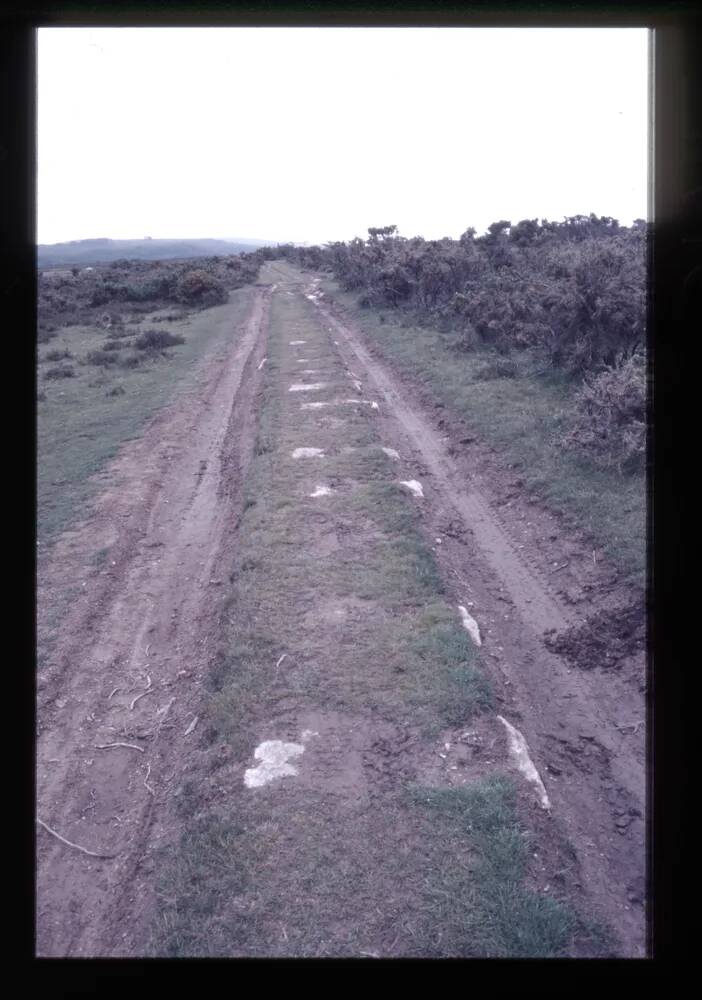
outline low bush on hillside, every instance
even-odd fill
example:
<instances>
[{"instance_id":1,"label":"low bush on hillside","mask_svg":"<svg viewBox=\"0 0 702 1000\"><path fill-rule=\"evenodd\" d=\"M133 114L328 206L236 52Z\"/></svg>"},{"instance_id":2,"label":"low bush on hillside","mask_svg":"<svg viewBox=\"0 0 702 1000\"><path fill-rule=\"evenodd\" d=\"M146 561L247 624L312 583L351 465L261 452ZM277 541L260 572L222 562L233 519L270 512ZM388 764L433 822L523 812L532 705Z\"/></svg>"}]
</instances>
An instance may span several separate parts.
<instances>
[{"instance_id":1,"label":"low bush on hillside","mask_svg":"<svg viewBox=\"0 0 702 1000\"><path fill-rule=\"evenodd\" d=\"M171 307L187 306L188 310L197 310L228 301L228 291L256 281L262 261L256 254L242 254L229 257L206 257L183 261L166 260L158 261L120 260L71 275L48 271L40 272L38 286L38 325L40 343L50 339L52 325L102 325L111 331L130 315L137 315ZM183 308L175 308L164 320L182 319Z\"/></svg>"},{"instance_id":2,"label":"low bush on hillside","mask_svg":"<svg viewBox=\"0 0 702 1000\"><path fill-rule=\"evenodd\" d=\"M58 365L47 370L44 374L44 378L48 380L54 380L73 377L75 376L75 371L71 366L65 365Z\"/></svg>"},{"instance_id":3,"label":"low bush on hillside","mask_svg":"<svg viewBox=\"0 0 702 1000\"><path fill-rule=\"evenodd\" d=\"M44 356L43 360L48 361L58 361L72 358L73 356L69 350L65 349L56 349L48 352Z\"/></svg>"},{"instance_id":4,"label":"low bush on hillside","mask_svg":"<svg viewBox=\"0 0 702 1000\"><path fill-rule=\"evenodd\" d=\"M121 357L119 361L120 368L121 367L128 370L137 368L147 360L148 355L144 352L134 351L136 352L130 352Z\"/></svg>"},{"instance_id":5,"label":"low bush on hillside","mask_svg":"<svg viewBox=\"0 0 702 1000\"><path fill-rule=\"evenodd\" d=\"M134 344L137 349L145 351L156 351L161 350L167 347L185 343L185 338L178 334L173 334L166 330L149 329L136 338Z\"/></svg>"},{"instance_id":6,"label":"low bush on hillside","mask_svg":"<svg viewBox=\"0 0 702 1000\"><path fill-rule=\"evenodd\" d=\"M84 360L86 364L98 366L107 366L116 364L118 360L118 356L114 352L99 349L97 350L89 351L86 355Z\"/></svg>"}]
</instances>

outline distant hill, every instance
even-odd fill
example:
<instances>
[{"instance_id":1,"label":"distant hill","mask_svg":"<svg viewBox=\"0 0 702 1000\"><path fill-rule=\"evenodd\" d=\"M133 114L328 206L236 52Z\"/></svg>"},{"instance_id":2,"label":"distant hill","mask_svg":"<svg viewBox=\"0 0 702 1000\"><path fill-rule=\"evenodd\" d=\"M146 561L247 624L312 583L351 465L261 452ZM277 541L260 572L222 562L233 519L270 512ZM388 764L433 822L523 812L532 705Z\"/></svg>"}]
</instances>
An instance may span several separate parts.
<instances>
[{"instance_id":1,"label":"distant hill","mask_svg":"<svg viewBox=\"0 0 702 1000\"><path fill-rule=\"evenodd\" d=\"M150 260L236 254L255 251L259 247L270 245L270 241L241 239L226 240L216 239L147 239L117 240L103 238L82 240L37 246L38 268L43 269L76 266L85 266L97 263L105 263L120 259Z\"/></svg>"}]
</instances>

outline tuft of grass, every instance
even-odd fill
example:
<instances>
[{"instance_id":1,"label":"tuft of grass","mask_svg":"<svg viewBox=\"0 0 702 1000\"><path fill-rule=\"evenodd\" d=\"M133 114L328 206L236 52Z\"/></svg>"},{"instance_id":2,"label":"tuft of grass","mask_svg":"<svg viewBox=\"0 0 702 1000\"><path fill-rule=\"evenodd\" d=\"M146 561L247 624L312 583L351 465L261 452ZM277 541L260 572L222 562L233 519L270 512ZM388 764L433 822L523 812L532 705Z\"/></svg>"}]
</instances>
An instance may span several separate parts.
<instances>
[{"instance_id":1,"label":"tuft of grass","mask_svg":"<svg viewBox=\"0 0 702 1000\"><path fill-rule=\"evenodd\" d=\"M528 840L518 822L516 814L516 795L513 783L503 775L494 775L470 785L452 789L414 789L408 794L414 803L430 809L442 833L447 836L457 832L470 840L475 852L475 861L467 881L465 871L444 869L433 877L427 892L436 908L436 920L451 930L456 954L476 953L486 957L536 958L565 956L578 926L578 919L570 908L563 903L525 887L523 881L526 873Z\"/></svg>"},{"instance_id":2,"label":"tuft of grass","mask_svg":"<svg viewBox=\"0 0 702 1000\"><path fill-rule=\"evenodd\" d=\"M438 701L438 708L446 725L462 725L478 714L494 707L494 696L490 685L485 676L475 665L477 657L473 644L465 631L454 623L438 622L426 628L418 629L412 640L412 648L423 662L431 664L435 674L435 684L440 684L440 695Z\"/></svg>"}]
</instances>

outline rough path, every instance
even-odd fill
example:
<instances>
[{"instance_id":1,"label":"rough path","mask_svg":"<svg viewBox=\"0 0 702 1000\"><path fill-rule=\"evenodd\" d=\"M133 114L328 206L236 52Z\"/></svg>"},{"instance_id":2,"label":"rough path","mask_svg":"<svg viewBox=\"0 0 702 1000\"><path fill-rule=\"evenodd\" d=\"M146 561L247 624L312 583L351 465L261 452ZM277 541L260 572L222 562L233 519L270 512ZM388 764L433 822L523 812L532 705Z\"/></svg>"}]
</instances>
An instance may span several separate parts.
<instances>
[{"instance_id":1,"label":"rough path","mask_svg":"<svg viewBox=\"0 0 702 1000\"><path fill-rule=\"evenodd\" d=\"M102 478L106 485L87 521L62 538L39 579L40 633L52 593L85 568L97 544L108 548L106 572L87 577L55 633L50 660L38 681L37 816L69 841L96 853L114 855L111 860L88 859L38 827L37 860L37 953L44 956L113 955L118 941L131 927L124 914L139 907L139 862L166 783L188 743L186 736L212 641L212 595L220 562L231 548L237 512L237 494L251 449L257 366L263 355L269 289L257 289L246 330L234 333L224 355L205 358L201 389L160 412L137 442L126 445ZM117 742L132 745L98 749Z\"/></svg>"},{"instance_id":2,"label":"rough path","mask_svg":"<svg viewBox=\"0 0 702 1000\"><path fill-rule=\"evenodd\" d=\"M239 866L255 873L252 883L222 883L232 924L211 923L212 941L221 935L229 954L452 954L424 899L432 865L473 864L464 842L436 844L430 820L417 819L398 799L398 789L411 782L444 788L510 767L508 729L494 714L440 733L432 744L410 712L426 710L435 664L427 677L409 675L399 649L407 628L419 628L426 613L418 583L392 576L393 526L373 507L377 479L393 481L394 468L421 512L458 620L459 603L480 628L483 669L492 665L500 715L519 727L545 786L552 809L548 817L531 803L543 846L556 842L549 823L564 831L575 851L581 889L621 938L621 954L644 954L644 769L642 732L627 731L625 723L644 718L642 699L612 675L578 673L544 646L545 631L574 625L577 615L542 574L529 565L498 521L488 499L467 482L441 433L344 316L323 300L316 279L270 263L268 277L279 284L257 289L247 327L224 355L203 359L203 383L191 398L161 412L139 440L128 445L103 477L104 488L90 517L56 544L39 584L53 655L39 679L38 816L72 842L98 854L115 855L101 860L72 849L38 827L38 954L47 956L143 955L145 930L156 907L178 931L179 903L157 893L153 844L178 847L182 815L173 807L185 774L201 795L198 810L227 816L215 863L225 843L238 863L215 871L215 896L221 879L233 878ZM242 485L253 453L262 382L273 365L277 378L278 452L269 472L275 487L262 499L250 566L240 566L231 628L254 665L248 679L255 705L247 717L237 715L246 690L220 709L232 737L216 752L202 738L202 686L222 639L220 602L240 545L235 529L243 510ZM107 568L79 585L68 613L54 632L48 623L52 593L65 592L98 544L107 549ZM291 331L276 345L266 345L270 309ZM528 877L544 893L548 865L535 862ZM297 328L300 300L315 307L307 332ZM268 545L279 561L268 566Z\"/></svg>"}]
</instances>

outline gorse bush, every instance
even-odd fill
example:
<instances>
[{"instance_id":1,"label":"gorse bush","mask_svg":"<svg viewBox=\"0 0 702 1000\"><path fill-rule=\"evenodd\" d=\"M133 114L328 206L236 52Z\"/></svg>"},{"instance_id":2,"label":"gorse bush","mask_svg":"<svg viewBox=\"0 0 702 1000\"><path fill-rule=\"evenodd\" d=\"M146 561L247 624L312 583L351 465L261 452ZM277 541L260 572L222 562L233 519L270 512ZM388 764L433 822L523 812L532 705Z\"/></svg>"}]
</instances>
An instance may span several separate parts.
<instances>
[{"instance_id":1,"label":"gorse bush","mask_svg":"<svg viewBox=\"0 0 702 1000\"><path fill-rule=\"evenodd\" d=\"M178 300L185 303L198 303L212 305L227 301L228 295L223 283L213 275L202 269L188 270L179 280L176 286L175 295Z\"/></svg>"},{"instance_id":2,"label":"gorse bush","mask_svg":"<svg viewBox=\"0 0 702 1000\"><path fill-rule=\"evenodd\" d=\"M641 469L645 461L646 437L646 369L643 355L636 355L614 365L591 378L586 378L576 395L576 415L565 439L566 446L588 456L595 464L604 467L617 467L620 471Z\"/></svg>"},{"instance_id":3,"label":"gorse bush","mask_svg":"<svg viewBox=\"0 0 702 1000\"><path fill-rule=\"evenodd\" d=\"M196 258L198 262L165 260L160 261L119 260L107 265L98 265L69 279L51 272L40 273L38 292L38 325L41 332L49 328L48 320L57 319L61 325L101 323L106 309L110 318L107 327L119 324L123 313L147 312L170 305L186 305L190 311L226 302L229 290L257 280L262 258L254 253L229 256Z\"/></svg>"},{"instance_id":4,"label":"gorse bush","mask_svg":"<svg viewBox=\"0 0 702 1000\"><path fill-rule=\"evenodd\" d=\"M630 228L621 227L614 218L590 216L574 216L559 223L524 219L513 227L506 219L492 224L481 238L470 228L458 239L400 238L394 226L369 229L369 239L332 243L322 248L283 246L265 253L285 257L306 267L325 268L332 271L346 291L359 291L359 305L407 310L419 320L464 334L463 347L489 346L504 355L515 349L532 349L543 354L551 365L578 377L624 360L643 346L645 338L645 225L639 220Z\"/></svg>"},{"instance_id":5,"label":"gorse bush","mask_svg":"<svg viewBox=\"0 0 702 1000\"><path fill-rule=\"evenodd\" d=\"M567 443L600 465L634 470L643 463L645 447L645 290L646 225L641 219L624 228L614 218L591 216L573 216L559 223L533 219L512 225L506 219L493 223L482 237L469 228L457 239L401 238L394 226L368 229L368 239L331 243L323 247L280 247L259 252L263 259L280 256L307 268L325 269L333 273L344 290L357 292L359 306L393 310L400 316L448 334L453 350L493 352L496 356L473 371L475 380L517 377L519 373L562 373L572 380L577 396L577 416ZM509 356L514 353L520 356L519 368Z\"/></svg>"}]
</instances>

